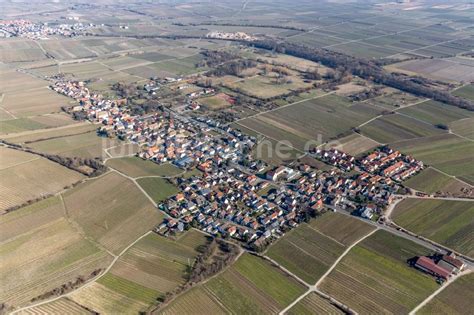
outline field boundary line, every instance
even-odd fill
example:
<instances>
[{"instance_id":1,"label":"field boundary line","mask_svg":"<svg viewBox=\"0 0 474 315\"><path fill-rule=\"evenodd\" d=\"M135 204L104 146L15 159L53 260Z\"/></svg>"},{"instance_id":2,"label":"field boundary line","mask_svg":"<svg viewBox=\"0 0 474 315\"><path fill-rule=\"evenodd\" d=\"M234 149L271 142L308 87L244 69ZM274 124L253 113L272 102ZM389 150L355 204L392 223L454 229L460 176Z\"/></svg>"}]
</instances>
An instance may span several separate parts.
<instances>
[{"instance_id":1,"label":"field boundary line","mask_svg":"<svg viewBox=\"0 0 474 315\"><path fill-rule=\"evenodd\" d=\"M191 290L192 289L197 287L202 286L211 280L220 275L226 271L233 266L244 253L246 253L246 250L244 250L238 245L239 252L231 263L226 266L221 270L212 276L205 279L204 280L189 287L173 297L170 301L159 305L151 305L152 312L164 309L174 301ZM192 229L205 235L209 236L210 234L195 228ZM225 242L235 245L235 244L222 239ZM220 302L216 301L215 302L220 305Z\"/></svg>"},{"instance_id":2,"label":"field boundary line","mask_svg":"<svg viewBox=\"0 0 474 315\"><path fill-rule=\"evenodd\" d=\"M463 40L471 37L470 36L469 34L468 36L466 36L458 38L445 41L430 45L425 46L418 48L404 51L391 55L384 57L387 58L392 58L395 56L413 52L436 46L441 45L455 41L459 40ZM435 25L437 24L432 24Z\"/></svg>"},{"instance_id":3,"label":"field boundary line","mask_svg":"<svg viewBox=\"0 0 474 315\"><path fill-rule=\"evenodd\" d=\"M243 118L238 119L227 124L228 125L247 119L253 118L257 116L263 115L267 113L271 112L298 104L303 102L308 101L315 99L324 97L335 93L335 91L332 91L327 93L309 98L301 100L288 104L281 106L265 111L260 112ZM242 125L242 126L246 127L243 125Z\"/></svg>"},{"instance_id":4,"label":"field boundary line","mask_svg":"<svg viewBox=\"0 0 474 315\"><path fill-rule=\"evenodd\" d=\"M328 235L323 234L323 233L316 229L312 226L309 224L307 224L310 228L311 229L318 233L319 234L332 240L340 245L344 247L348 246L347 245L342 243L334 238Z\"/></svg>"},{"instance_id":5,"label":"field boundary line","mask_svg":"<svg viewBox=\"0 0 474 315\"><path fill-rule=\"evenodd\" d=\"M457 180L467 185L472 188L474 185L471 184L467 182L456 176L452 175L449 174L439 169L432 165L430 165L430 167L443 174L447 176Z\"/></svg>"},{"instance_id":6,"label":"field boundary line","mask_svg":"<svg viewBox=\"0 0 474 315\"><path fill-rule=\"evenodd\" d=\"M315 291L311 288L309 288L309 289L297 298L296 300L289 304L289 305L279 312L279 315L283 315L284 314L288 311L298 303L311 293Z\"/></svg>"},{"instance_id":7,"label":"field boundary line","mask_svg":"<svg viewBox=\"0 0 474 315\"><path fill-rule=\"evenodd\" d=\"M377 228L373 230L348 247L338 258L333 264L326 272L326 273L322 275L318 281L314 284L314 288L317 288L322 282L326 277L331 272L346 255L351 249L364 240L379 230L378 226Z\"/></svg>"},{"instance_id":8,"label":"field boundary line","mask_svg":"<svg viewBox=\"0 0 474 315\"><path fill-rule=\"evenodd\" d=\"M69 214L68 209L64 200L62 193L59 193L59 198L62 204L64 210L65 218L70 226L80 235L86 240L101 250L105 252L113 257L117 256L109 250L103 245L86 234L83 230L79 223L78 223L71 218Z\"/></svg>"},{"instance_id":9,"label":"field boundary line","mask_svg":"<svg viewBox=\"0 0 474 315\"><path fill-rule=\"evenodd\" d=\"M33 158L29 160L21 162L8 166L4 168L0 168L0 172L14 167L19 166L23 164L26 164L34 161L37 160L41 159L42 158L38 156L38 157Z\"/></svg>"},{"instance_id":10,"label":"field boundary line","mask_svg":"<svg viewBox=\"0 0 474 315\"><path fill-rule=\"evenodd\" d=\"M467 270L465 271L460 273L454 276L455 277L448 280L448 281L429 296L411 311L410 311L409 315L415 315L417 312L419 310L428 303L435 297L456 280L462 276L469 274L473 271L471 270Z\"/></svg>"},{"instance_id":11,"label":"field boundary line","mask_svg":"<svg viewBox=\"0 0 474 315\"><path fill-rule=\"evenodd\" d=\"M153 231L148 231L142 235L124 249L117 255L114 258L107 268L104 271L94 278L92 278L87 281L81 286L73 290L61 295L55 297L51 299L42 301L38 303L23 307L13 311L10 313L11 315L19 313L35 307L50 303L58 300L62 298L67 297L81 290L90 286L102 277L108 273L118 260L128 249L134 245L139 241L150 234Z\"/></svg>"}]
</instances>

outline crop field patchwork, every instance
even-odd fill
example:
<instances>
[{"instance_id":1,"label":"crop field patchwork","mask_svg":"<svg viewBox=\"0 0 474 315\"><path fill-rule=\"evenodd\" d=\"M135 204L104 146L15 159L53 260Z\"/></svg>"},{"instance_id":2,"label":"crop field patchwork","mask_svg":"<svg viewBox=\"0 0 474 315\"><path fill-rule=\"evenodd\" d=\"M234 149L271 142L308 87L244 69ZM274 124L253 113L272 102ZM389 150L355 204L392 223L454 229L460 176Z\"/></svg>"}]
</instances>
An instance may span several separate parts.
<instances>
[{"instance_id":1,"label":"crop field patchwork","mask_svg":"<svg viewBox=\"0 0 474 315\"><path fill-rule=\"evenodd\" d=\"M97 128L95 125L87 123L76 123L74 124L68 125L54 128L50 128L42 130L29 131L10 135L6 136L2 136L2 138L6 139L10 142L19 144L33 142L46 139L52 138L63 137L92 131Z\"/></svg>"},{"instance_id":2,"label":"crop field patchwork","mask_svg":"<svg viewBox=\"0 0 474 315\"><path fill-rule=\"evenodd\" d=\"M99 178L80 185L65 193L64 197L67 210L69 214L81 227L87 235L93 238L113 252L118 253L129 244L161 221L162 216L158 211L143 194L133 182L115 173L111 173Z\"/></svg>"},{"instance_id":3,"label":"crop field patchwork","mask_svg":"<svg viewBox=\"0 0 474 315\"><path fill-rule=\"evenodd\" d=\"M462 194L462 190L468 187L465 183L463 183L456 179L446 175L430 167L420 172L420 173L404 182L405 186L430 194L440 192L444 194Z\"/></svg>"},{"instance_id":4,"label":"crop field patchwork","mask_svg":"<svg viewBox=\"0 0 474 315\"><path fill-rule=\"evenodd\" d=\"M210 314L223 315L228 314L228 310L222 307L215 299L209 291L202 287L196 287L187 292L186 294L182 295L176 300L170 303L170 305L160 312L160 314L167 315L194 314Z\"/></svg>"},{"instance_id":5,"label":"crop field patchwork","mask_svg":"<svg viewBox=\"0 0 474 315\"><path fill-rule=\"evenodd\" d=\"M28 146L38 151L51 154L54 154L71 157L95 158L97 157L101 158L106 156L102 149L114 146L120 143L119 140L100 137L93 131L87 133L83 133L56 138L41 140L36 141L28 144Z\"/></svg>"},{"instance_id":6,"label":"crop field patchwork","mask_svg":"<svg viewBox=\"0 0 474 315\"><path fill-rule=\"evenodd\" d=\"M2 237L2 243L0 247L2 254L2 263L0 267L0 277L2 284L0 295L1 300L12 306L18 306L23 305L35 297L48 291L74 280L79 276L88 277L90 273L98 268L104 268L113 258L90 242L84 239L69 223L63 216L64 210L58 197L54 197L21 209L1 217L0 225L5 233ZM21 260L21 264L17 263Z\"/></svg>"},{"instance_id":7,"label":"crop field patchwork","mask_svg":"<svg viewBox=\"0 0 474 315\"><path fill-rule=\"evenodd\" d=\"M291 231L273 245L268 250L267 255L308 283L313 284L326 272L334 261L341 255L345 248L344 244L326 236L308 225L304 224L298 228Z\"/></svg>"},{"instance_id":8,"label":"crop field patchwork","mask_svg":"<svg viewBox=\"0 0 474 315\"><path fill-rule=\"evenodd\" d=\"M351 135L341 138L337 140L338 145L336 148L348 154L355 156L364 152L369 151L379 145L379 143L371 139L356 133L352 133Z\"/></svg>"},{"instance_id":9,"label":"crop field patchwork","mask_svg":"<svg viewBox=\"0 0 474 315\"><path fill-rule=\"evenodd\" d=\"M452 94L458 96L462 97L467 99L474 100L474 85L472 84L468 84L454 91Z\"/></svg>"},{"instance_id":10,"label":"crop field patchwork","mask_svg":"<svg viewBox=\"0 0 474 315\"><path fill-rule=\"evenodd\" d=\"M300 315L323 314L341 314L339 315L345 314L344 312L332 304L326 299L314 292L311 292L300 301L287 312L287 314L292 315Z\"/></svg>"},{"instance_id":11,"label":"crop field patchwork","mask_svg":"<svg viewBox=\"0 0 474 315\"><path fill-rule=\"evenodd\" d=\"M162 310L162 314L181 314L187 310L193 305L197 305L198 309L203 309L220 313L256 314L267 313L276 313L283 309L305 291L304 287L293 279L279 270L263 259L249 254L244 254L238 259L236 263L223 273L207 282L179 297ZM206 301L206 306L198 304L202 301Z\"/></svg>"},{"instance_id":12,"label":"crop field patchwork","mask_svg":"<svg viewBox=\"0 0 474 315\"><path fill-rule=\"evenodd\" d=\"M430 100L410 107L401 109L399 112L434 125L439 124L446 124L462 119L473 117L473 113L469 111L456 107L433 101Z\"/></svg>"},{"instance_id":13,"label":"crop field patchwork","mask_svg":"<svg viewBox=\"0 0 474 315\"><path fill-rule=\"evenodd\" d=\"M398 314L407 313L437 289L438 285L433 278L412 268L407 264L407 260L416 256L428 254L428 249L407 240L384 231L378 231L351 249L336 267L324 280L320 286L321 290L360 313L393 313Z\"/></svg>"},{"instance_id":14,"label":"crop field patchwork","mask_svg":"<svg viewBox=\"0 0 474 315\"><path fill-rule=\"evenodd\" d=\"M327 212L322 215L317 217L309 223L310 226L326 236L347 246L351 245L367 234L374 230L374 227L358 219L342 214L335 212Z\"/></svg>"},{"instance_id":15,"label":"crop field patchwork","mask_svg":"<svg viewBox=\"0 0 474 315\"><path fill-rule=\"evenodd\" d=\"M50 193L55 193L61 191L64 187L77 182L84 178L83 174L78 173L46 159L26 152L20 152L12 149L0 148L2 156L0 171L0 176L2 179L0 182L0 211L3 211L11 207L22 204L28 201ZM13 159L18 159L16 163Z\"/></svg>"},{"instance_id":16,"label":"crop field patchwork","mask_svg":"<svg viewBox=\"0 0 474 315\"><path fill-rule=\"evenodd\" d=\"M172 290L187 280L189 268L199 251L201 246L206 244L208 240L207 236L194 230L190 230L184 234L181 238L175 241L155 234L150 234L129 249L112 269L111 274L115 276L120 277L155 291L154 299L160 296L163 297L165 293Z\"/></svg>"},{"instance_id":17,"label":"crop field patchwork","mask_svg":"<svg viewBox=\"0 0 474 315\"><path fill-rule=\"evenodd\" d=\"M397 205L392 215L394 222L408 230L451 248L469 256L474 256L474 223L472 219L474 215L474 202L426 199L407 199Z\"/></svg>"},{"instance_id":18,"label":"crop field patchwork","mask_svg":"<svg viewBox=\"0 0 474 315\"><path fill-rule=\"evenodd\" d=\"M455 133L461 136L467 137L468 138L474 140L474 118L466 118L464 119L458 120L453 122L449 124L449 128Z\"/></svg>"},{"instance_id":19,"label":"crop field patchwork","mask_svg":"<svg viewBox=\"0 0 474 315\"><path fill-rule=\"evenodd\" d=\"M52 302L37 306L33 307L34 308L24 310L19 312L18 314L23 315L52 314L64 314L87 315L92 315L92 313L70 299L66 297Z\"/></svg>"},{"instance_id":20,"label":"crop field patchwork","mask_svg":"<svg viewBox=\"0 0 474 315\"><path fill-rule=\"evenodd\" d=\"M294 146L299 149L304 149L308 140L313 140L313 146L317 144L316 141L326 141L330 139L336 138L348 132L353 128L377 115L379 110L364 104L352 104L347 99L333 95L328 95L285 107L256 117L243 120L238 123L256 130L262 134L277 140L287 140Z\"/></svg>"},{"instance_id":21,"label":"crop field patchwork","mask_svg":"<svg viewBox=\"0 0 474 315\"><path fill-rule=\"evenodd\" d=\"M471 168L474 154L474 143L450 134L444 134L437 136L404 141L391 145L396 149L413 156L417 159L422 161L446 173L457 177L471 184L474 184L474 171L472 167Z\"/></svg>"},{"instance_id":22,"label":"crop field patchwork","mask_svg":"<svg viewBox=\"0 0 474 315\"><path fill-rule=\"evenodd\" d=\"M116 314L120 313L125 314L135 314L146 309L149 305L146 303L139 301L133 299L116 292L102 284L95 282L86 288L76 291L70 297L73 301L81 305L86 306L91 309L102 314Z\"/></svg>"},{"instance_id":23,"label":"crop field patchwork","mask_svg":"<svg viewBox=\"0 0 474 315\"><path fill-rule=\"evenodd\" d=\"M12 113L19 118L22 117L52 113L61 111L61 106L65 106L74 103L68 98L60 95L46 87L40 87L40 88L24 90L12 92L6 92L2 102L2 107ZM44 82L45 86L49 83Z\"/></svg>"},{"instance_id":24,"label":"crop field patchwork","mask_svg":"<svg viewBox=\"0 0 474 315\"><path fill-rule=\"evenodd\" d=\"M174 195L179 192L178 188L172 184L166 179L157 177L149 177L147 178L141 178L137 180L137 182L157 204Z\"/></svg>"},{"instance_id":25,"label":"crop field patchwork","mask_svg":"<svg viewBox=\"0 0 474 315\"><path fill-rule=\"evenodd\" d=\"M417 312L417 314L424 315L437 313L441 314L463 314L468 315L474 307L474 272L461 277L453 282Z\"/></svg>"},{"instance_id":26,"label":"crop field patchwork","mask_svg":"<svg viewBox=\"0 0 474 315\"><path fill-rule=\"evenodd\" d=\"M396 65L392 65L389 67L394 67L423 75L431 78L450 81L464 81L468 82L474 80L474 67L467 65L440 59L426 59L422 60L417 60L405 62ZM437 54L438 49L442 48L442 46L437 46L432 48L432 50L425 51L421 50L417 51L419 53Z\"/></svg>"},{"instance_id":27,"label":"crop field patchwork","mask_svg":"<svg viewBox=\"0 0 474 315\"><path fill-rule=\"evenodd\" d=\"M303 224L296 229L288 233L268 249L267 255L308 283L313 285L326 272L334 261L341 255L345 248L373 230L371 226L356 219L337 213L328 212L314 219L308 224Z\"/></svg>"},{"instance_id":28,"label":"crop field patchwork","mask_svg":"<svg viewBox=\"0 0 474 315\"><path fill-rule=\"evenodd\" d=\"M125 157L121 158L116 158L107 160L107 165L127 175L132 177L155 176L175 176L183 172L182 170L169 163L165 164L157 164L151 161L146 160L136 157Z\"/></svg>"},{"instance_id":29,"label":"crop field patchwork","mask_svg":"<svg viewBox=\"0 0 474 315\"><path fill-rule=\"evenodd\" d=\"M437 128L432 125L401 114L392 114L377 119L361 127L362 134L380 143L390 143L402 140L429 136L444 133L446 132Z\"/></svg>"}]
</instances>

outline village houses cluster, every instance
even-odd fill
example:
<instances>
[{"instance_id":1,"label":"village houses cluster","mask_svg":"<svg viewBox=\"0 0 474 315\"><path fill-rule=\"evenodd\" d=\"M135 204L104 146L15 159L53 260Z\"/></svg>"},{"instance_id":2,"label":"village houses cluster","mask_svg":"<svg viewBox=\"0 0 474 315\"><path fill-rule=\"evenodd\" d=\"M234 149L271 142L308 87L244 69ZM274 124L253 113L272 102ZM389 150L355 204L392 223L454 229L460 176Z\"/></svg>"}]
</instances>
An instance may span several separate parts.
<instances>
[{"instance_id":1,"label":"village houses cluster","mask_svg":"<svg viewBox=\"0 0 474 315\"><path fill-rule=\"evenodd\" d=\"M187 118L166 110L144 115L131 115L125 100L107 100L98 94L91 93L83 83L75 81L58 80L50 88L75 99L80 103L71 109L73 113L81 113L89 120L102 123L99 133L115 136L139 144L142 149L137 156L159 164L169 162L184 170L196 167L203 175L174 179L181 192L158 206L171 216L155 229L162 234L183 230L187 226L193 225L208 233L236 238L258 248L266 245L307 218L308 214L319 211L324 205L334 210L344 209L368 219L376 219L393 199L393 194L401 188L396 180L405 178L421 169L422 163L388 148L383 148L357 159L341 151L333 149L327 151L319 149L311 151L312 155L335 167L328 171L321 171L304 164L271 168L262 161L253 159L249 153L256 144L256 139L206 117Z\"/></svg>"},{"instance_id":2,"label":"village houses cluster","mask_svg":"<svg viewBox=\"0 0 474 315\"><path fill-rule=\"evenodd\" d=\"M0 37L23 37L31 39L48 39L48 36L57 35L67 37L72 37L82 35L84 31L95 26L92 24L75 23L69 24L58 24L50 25L47 23L34 23L30 21L22 19L15 20L0 20Z\"/></svg>"},{"instance_id":3,"label":"village houses cluster","mask_svg":"<svg viewBox=\"0 0 474 315\"><path fill-rule=\"evenodd\" d=\"M215 157L225 160L235 161L239 158L241 149L246 146L251 147L255 144L250 137L235 131L229 127L219 128L219 123L204 119L199 122L180 117L164 111L145 115L131 115L125 99L113 100L104 99L100 94L91 93L83 82L60 80L51 85L52 89L59 93L76 99L80 104L72 108L73 113L82 113L88 120L103 123L98 132L104 135L113 136L139 144L143 149L137 154L142 158L153 161L159 164L170 162L183 169L191 167ZM210 126L221 131L222 138L208 133Z\"/></svg>"},{"instance_id":4,"label":"village houses cluster","mask_svg":"<svg viewBox=\"0 0 474 315\"><path fill-rule=\"evenodd\" d=\"M424 165L422 161L419 161L410 156L405 155L388 147L384 147L373 152L360 159L359 164L361 169L373 174L377 174L386 178L390 178L396 181L402 181L407 179L423 169Z\"/></svg>"}]
</instances>

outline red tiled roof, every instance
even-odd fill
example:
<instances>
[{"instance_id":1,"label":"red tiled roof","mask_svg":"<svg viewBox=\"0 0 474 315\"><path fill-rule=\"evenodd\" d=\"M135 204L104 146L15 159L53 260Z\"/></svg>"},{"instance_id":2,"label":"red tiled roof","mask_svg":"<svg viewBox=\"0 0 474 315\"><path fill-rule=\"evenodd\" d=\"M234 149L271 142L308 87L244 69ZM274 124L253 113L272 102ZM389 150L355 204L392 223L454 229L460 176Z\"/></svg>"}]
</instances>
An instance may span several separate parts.
<instances>
[{"instance_id":1,"label":"red tiled roof","mask_svg":"<svg viewBox=\"0 0 474 315\"><path fill-rule=\"evenodd\" d=\"M459 269L463 266L462 260L461 262L460 260L447 255L444 255L442 258L443 260Z\"/></svg>"},{"instance_id":2,"label":"red tiled roof","mask_svg":"<svg viewBox=\"0 0 474 315\"><path fill-rule=\"evenodd\" d=\"M435 264L433 260L425 256L421 257L420 256L415 264L419 266L426 269L434 274L435 274L445 279L449 278L450 272L439 266Z\"/></svg>"}]
</instances>

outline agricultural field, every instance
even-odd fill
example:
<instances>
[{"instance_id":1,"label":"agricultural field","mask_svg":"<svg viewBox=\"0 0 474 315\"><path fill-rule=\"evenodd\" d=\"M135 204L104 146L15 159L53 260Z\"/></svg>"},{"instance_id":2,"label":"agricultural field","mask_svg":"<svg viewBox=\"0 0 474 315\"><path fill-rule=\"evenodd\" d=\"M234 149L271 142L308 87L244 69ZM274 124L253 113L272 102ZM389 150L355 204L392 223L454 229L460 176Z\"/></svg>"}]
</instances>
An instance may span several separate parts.
<instances>
[{"instance_id":1,"label":"agricultural field","mask_svg":"<svg viewBox=\"0 0 474 315\"><path fill-rule=\"evenodd\" d=\"M403 50L397 48L389 47L382 47L370 45L362 42L353 42L351 43L335 45L328 49L338 52L342 52L356 57L372 59L373 58L382 58L397 54L403 51Z\"/></svg>"},{"instance_id":2,"label":"agricultural field","mask_svg":"<svg viewBox=\"0 0 474 315\"><path fill-rule=\"evenodd\" d=\"M106 175L79 185L64 194L65 206L70 217L77 222L86 235L92 238L114 253L118 253L144 233L162 221L162 216L133 182L115 173L110 173Z\"/></svg>"},{"instance_id":3,"label":"agricultural field","mask_svg":"<svg viewBox=\"0 0 474 315\"><path fill-rule=\"evenodd\" d=\"M71 170L58 164L36 155L3 147L0 147L0 153L1 157L0 164L0 176L2 179L0 182L0 211L4 211L11 207L16 206L45 195L59 192L65 187L82 180L84 176L77 172Z\"/></svg>"},{"instance_id":4,"label":"agricultural field","mask_svg":"<svg viewBox=\"0 0 474 315\"><path fill-rule=\"evenodd\" d=\"M7 110L18 118L32 116L52 113L61 112L61 106L71 105L74 101L51 90L45 87L48 83L45 80L44 87L17 91L6 92L1 103L2 107Z\"/></svg>"},{"instance_id":5,"label":"agricultural field","mask_svg":"<svg viewBox=\"0 0 474 315\"><path fill-rule=\"evenodd\" d=\"M6 136L2 136L3 139L7 139L9 142L19 144L28 144L28 143L51 138L63 137L89 132L96 130L97 126L87 123L76 123L70 125L52 128L39 130L29 131L13 134Z\"/></svg>"},{"instance_id":6,"label":"agricultural field","mask_svg":"<svg viewBox=\"0 0 474 315\"><path fill-rule=\"evenodd\" d=\"M472 221L474 214L474 202L466 201L459 201L428 199L406 199L397 205L392 214L393 221L397 224L405 228L410 231L453 249L471 257L474 256L474 224Z\"/></svg>"},{"instance_id":7,"label":"agricultural field","mask_svg":"<svg viewBox=\"0 0 474 315\"><path fill-rule=\"evenodd\" d=\"M314 292L311 292L289 310L286 314L293 315L300 315L323 314L341 314L339 315L345 314L344 312L332 304L326 299Z\"/></svg>"},{"instance_id":8,"label":"agricultural field","mask_svg":"<svg viewBox=\"0 0 474 315\"><path fill-rule=\"evenodd\" d=\"M157 176L170 177L178 175L184 171L169 163L160 165L148 160L144 160L138 157L124 157L120 158L109 159L106 164L111 167L127 175L132 177Z\"/></svg>"},{"instance_id":9,"label":"agricultural field","mask_svg":"<svg viewBox=\"0 0 474 315\"><path fill-rule=\"evenodd\" d=\"M326 95L292 105L258 116L258 118L268 125L280 128L289 134L294 134L306 139L319 140L324 141L338 137L379 114L379 110L362 103L351 103L345 98L334 95ZM245 125L246 119L241 123Z\"/></svg>"},{"instance_id":10,"label":"agricultural field","mask_svg":"<svg viewBox=\"0 0 474 315\"><path fill-rule=\"evenodd\" d=\"M474 153L474 143L450 134L445 134L436 136L410 140L400 142L392 144L392 147L404 153L411 155L427 164L433 166L437 169L454 176L470 184L474 184L474 171L471 166Z\"/></svg>"},{"instance_id":11,"label":"agricultural field","mask_svg":"<svg viewBox=\"0 0 474 315\"><path fill-rule=\"evenodd\" d=\"M387 115L377 119L367 124L360 128L362 134L380 143L391 143L403 140L415 138L424 137L445 133L442 129L437 128L429 123L418 120L405 115L397 114L390 115Z\"/></svg>"},{"instance_id":12,"label":"agricultural field","mask_svg":"<svg viewBox=\"0 0 474 315\"><path fill-rule=\"evenodd\" d=\"M449 125L450 130L454 133L461 136L474 140L474 118L463 118L465 119L458 120L451 123Z\"/></svg>"},{"instance_id":13,"label":"agricultural field","mask_svg":"<svg viewBox=\"0 0 474 315\"><path fill-rule=\"evenodd\" d=\"M67 135L62 137L46 139L28 143L28 147L40 152L51 154L55 154L70 157L97 158L105 158L106 156L103 150L120 144L119 140L100 137L92 129L90 132Z\"/></svg>"},{"instance_id":14,"label":"agricultural field","mask_svg":"<svg viewBox=\"0 0 474 315\"><path fill-rule=\"evenodd\" d=\"M34 40L24 39L6 39L2 38L2 44L0 47L0 61L5 63L18 62L24 62L46 60L47 58L43 51L36 44Z\"/></svg>"},{"instance_id":15,"label":"agricultural field","mask_svg":"<svg viewBox=\"0 0 474 315\"><path fill-rule=\"evenodd\" d=\"M304 59L282 54L273 54L267 53L269 54L253 54L251 58L259 59L263 60L272 64L280 65L285 67L299 71L306 71L309 69L317 69L319 74L323 75L327 72L327 68L318 63L314 62Z\"/></svg>"},{"instance_id":16,"label":"agricultural field","mask_svg":"<svg viewBox=\"0 0 474 315\"><path fill-rule=\"evenodd\" d=\"M196 314L210 314L223 315L228 314L228 310L222 306L217 302L213 296L209 291L202 287L195 287L186 293L182 295L159 313L165 315L176 315L193 313Z\"/></svg>"},{"instance_id":17,"label":"agricultural field","mask_svg":"<svg viewBox=\"0 0 474 315\"><path fill-rule=\"evenodd\" d=\"M436 281L431 277L409 266L406 261L416 256L424 255L430 253L427 249L417 244L384 231L379 230L353 248L349 252L339 263L336 267L324 280L320 286L321 290L359 313L393 313L398 314L407 313L415 307L439 287Z\"/></svg>"},{"instance_id":18,"label":"agricultural field","mask_svg":"<svg viewBox=\"0 0 474 315\"><path fill-rule=\"evenodd\" d=\"M474 100L474 86L473 84L469 84L455 90L452 94L458 96L462 97L467 99Z\"/></svg>"},{"instance_id":19,"label":"agricultural field","mask_svg":"<svg viewBox=\"0 0 474 315\"><path fill-rule=\"evenodd\" d=\"M0 132L1 137L6 136L16 133L41 129L46 128L47 126L38 122L33 121L32 119L26 118L20 118L16 119L1 121Z\"/></svg>"},{"instance_id":20,"label":"agricultural field","mask_svg":"<svg viewBox=\"0 0 474 315\"><path fill-rule=\"evenodd\" d=\"M388 69L407 71L409 73L414 73L435 79L449 81L457 81L459 82L464 81L469 82L474 80L474 67L472 66L442 59L426 59L422 60L416 60L404 62L389 66ZM437 50L441 46L437 46L432 48Z\"/></svg>"},{"instance_id":21,"label":"agricultural field","mask_svg":"<svg viewBox=\"0 0 474 315\"><path fill-rule=\"evenodd\" d=\"M424 100L411 94L406 93L399 90L387 89L388 91L387 93L377 97L367 100L366 103L372 105L384 108L388 110L393 110L398 108L402 108L412 104L418 103Z\"/></svg>"},{"instance_id":22,"label":"agricultural field","mask_svg":"<svg viewBox=\"0 0 474 315\"><path fill-rule=\"evenodd\" d=\"M63 285L70 281L75 281L78 276L88 277L94 271L100 268L105 268L113 258L103 251L93 243L85 239L68 221L64 216L64 210L60 197L52 197L20 209L0 217L0 226L2 230L0 250L2 254L2 263L0 267L0 277L2 284L0 291L0 299L8 305L15 307L27 304L31 299Z\"/></svg>"},{"instance_id":23,"label":"agricultural field","mask_svg":"<svg viewBox=\"0 0 474 315\"><path fill-rule=\"evenodd\" d=\"M336 259L342 254L346 247L370 232L374 228L356 219L336 213L326 213L320 217L314 219L308 224L304 224L288 233L269 248L267 255L308 283L313 285L325 273Z\"/></svg>"},{"instance_id":24,"label":"agricultural field","mask_svg":"<svg viewBox=\"0 0 474 315\"><path fill-rule=\"evenodd\" d=\"M72 296L73 300L89 308L101 313L107 313L120 314L144 311L157 302L157 298L162 298L168 292L187 281L187 275L190 266L199 252L199 248L208 241L205 235L191 229L176 241L151 233L132 246L117 262L109 272L98 280L93 286L80 290Z\"/></svg>"},{"instance_id":25,"label":"agricultural field","mask_svg":"<svg viewBox=\"0 0 474 315\"><path fill-rule=\"evenodd\" d=\"M459 278L453 282L446 288L436 296L416 313L420 315L439 313L448 314L470 314L472 309L474 308L474 274L470 273Z\"/></svg>"},{"instance_id":26,"label":"agricultural field","mask_svg":"<svg viewBox=\"0 0 474 315\"><path fill-rule=\"evenodd\" d=\"M470 187L456 179L444 174L430 167L423 170L418 174L404 182L407 187L430 194L437 193L446 194L461 195L463 194L463 190Z\"/></svg>"},{"instance_id":27,"label":"agricultural field","mask_svg":"<svg viewBox=\"0 0 474 315\"><path fill-rule=\"evenodd\" d=\"M166 179L158 177L145 177L137 180L137 182L146 192L153 200L157 204L174 195L179 192L178 188L172 184Z\"/></svg>"},{"instance_id":28,"label":"agricultural field","mask_svg":"<svg viewBox=\"0 0 474 315\"><path fill-rule=\"evenodd\" d=\"M116 158L129 157L134 155L140 151L140 146L134 143L123 143L116 146L112 147L111 147L105 150L111 158Z\"/></svg>"},{"instance_id":29,"label":"agricultural field","mask_svg":"<svg viewBox=\"0 0 474 315\"><path fill-rule=\"evenodd\" d=\"M266 313L276 313L287 306L305 291L305 287L263 259L249 254L243 254L232 266L220 275L197 287L174 300L160 312L164 314L182 314L195 305L204 310L219 313L257 314ZM203 301L204 305L199 305Z\"/></svg>"},{"instance_id":30,"label":"agricultural field","mask_svg":"<svg viewBox=\"0 0 474 315\"><path fill-rule=\"evenodd\" d=\"M444 124L446 125L452 122L463 119L473 117L474 113L460 108L433 101L430 100L410 107L401 109L397 112L405 114L413 118L424 121L433 125L440 124Z\"/></svg>"},{"instance_id":31,"label":"agricultural field","mask_svg":"<svg viewBox=\"0 0 474 315\"><path fill-rule=\"evenodd\" d=\"M23 315L49 314L64 314L69 313L67 314L86 315L92 315L92 312L91 312L80 305L66 297L55 301L41 305L33 307L34 308L24 310L19 312L18 314Z\"/></svg>"},{"instance_id":32,"label":"agricultural field","mask_svg":"<svg viewBox=\"0 0 474 315\"><path fill-rule=\"evenodd\" d=\"M292 105L252 118L241 121L238 123L248 127L249 125L260 133L279 140L289 140L296 147L302 149L307 140L319 141L326 141L337 137L343 135L359 125L378 115L381 111L363 103L353 104L343 97L332 95L326 95Z\"/></svg>"},{"instance_id":33,"label":"agricultural field","mask_svg":"<svg viewBox=\"0 0 474 315\"><path fill-rule=\"evenodd\" d=\"M279 96L290 92L293 90L304 88L313 86L309 83L305 83L295 71L287 70L291 73L288 77L290 81L283 83L276 83L276 76L271 73L268 75L257 75L253 76L227 84L231 89L238 89L242 91L246 94L258 98L265 99Z\"/></svg>"},{"instance_id":34,"label":"agricultural field","mask_svg":"<svg viewBox=\"0 0 474 315\"><path fill-rule=\"evenodd\" d=\"M367 152L379 145L379 143L371 139L356 133L352 133L351 135L338 139L333 143L336 144L336 148L348 154L355 156L365 152Z\"/></svg>"},{"instance_id":35,"label":"agricultural field","mask_svg":"<svg viewBox=\"0 0 474 315\"><path fill-rule=\"evenodd\" d=\"M326 236L346 246L350 246L351 245L375 229L374 227L358 219L342 214L335 212L327 212L308 223L310 226Z\"/></svg>"}]
</instances>

